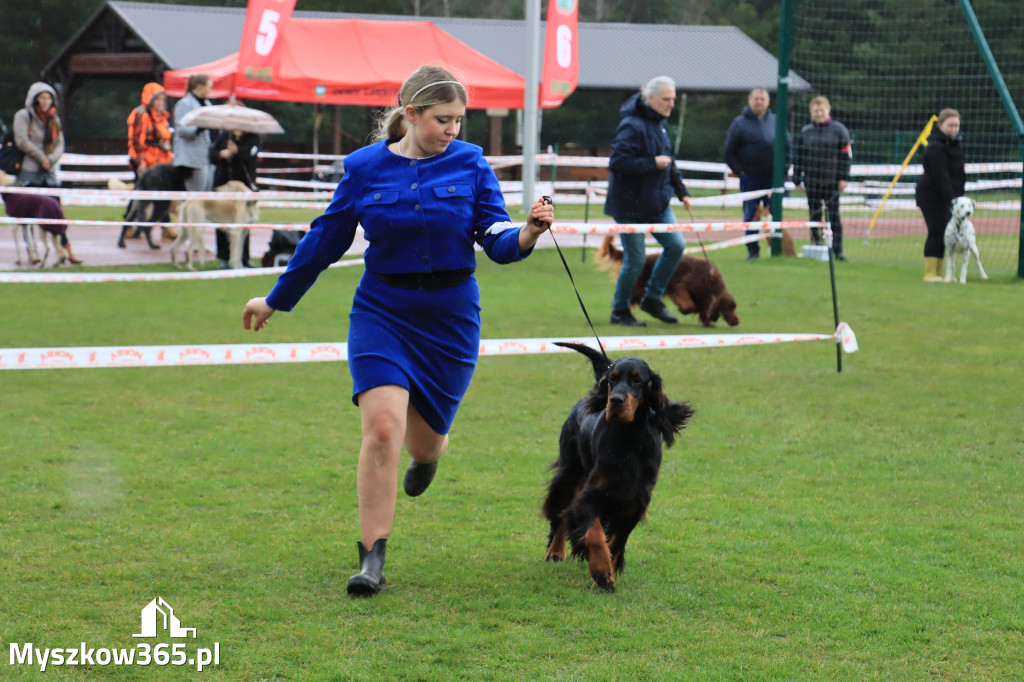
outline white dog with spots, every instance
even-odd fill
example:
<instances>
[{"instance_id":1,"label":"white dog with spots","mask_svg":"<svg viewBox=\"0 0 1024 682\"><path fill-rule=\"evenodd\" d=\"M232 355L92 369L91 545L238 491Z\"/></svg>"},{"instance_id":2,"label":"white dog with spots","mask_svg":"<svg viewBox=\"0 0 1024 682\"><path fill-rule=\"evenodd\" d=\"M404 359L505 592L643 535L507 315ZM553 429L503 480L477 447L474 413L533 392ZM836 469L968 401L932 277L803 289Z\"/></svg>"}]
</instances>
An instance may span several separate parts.
<instances>
[{"instance_id":1,"label":"white dog with spots","mask_svg":"<svg viewBox=\"0 0 1024 682\"><path fill-rule=\"evenodd\" d=\"M972 253L977 264L981 279L988 279L981 262L976 240L975 228L969 218L974 213L974 204L972 200L966 197L959 197L953 200L951 217L946 227L944 237L944 243L946 254L946 270L944 279L946 283L953 281L956 255L961 255L962 263L958 282L965 285L969 259Z\"/></svg>"}]
</instances>

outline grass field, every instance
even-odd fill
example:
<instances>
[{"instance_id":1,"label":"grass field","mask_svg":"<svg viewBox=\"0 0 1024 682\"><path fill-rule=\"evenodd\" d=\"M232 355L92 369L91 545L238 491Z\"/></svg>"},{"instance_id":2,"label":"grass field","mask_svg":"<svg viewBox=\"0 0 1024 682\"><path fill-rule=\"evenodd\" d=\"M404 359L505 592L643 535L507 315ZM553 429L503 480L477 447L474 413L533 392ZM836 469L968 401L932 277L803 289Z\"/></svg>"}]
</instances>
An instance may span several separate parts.
<instances>
[{"instance_id":1,"label":"grass field","mask_svg":"<svg viewBox=\"0 0 1024 682\"><path fill-rule=\"evenodd\" d=\"M631 537L629 566L612 595L591 588L585 565L543 563L547 531L538 511L562 419L592 379L586 360L573 354L483 358L452 432L452 446L431 489L419 499L400 498L386 569L390 589L373 599L350 600L344 585L356 568L355 468L359 429L345 363L149 369L0 371L0 500L0 642L56 648L128 648L143 642L187 642L189 652L219 644L220 664L199 673L184 666L52 666L45 675L58 679L360 680L922 680L1008 680L1024 678L1023 404L1020 323L1024 283L1004 274L966 286L922 284L919 267L855 262L838 266L840 316L856 331L861 348L836 373L834 344L823 342L643 354L664 377L670 397L691 400L698 414L665 459L648 520ZM6 286L0 347L247 342L239 315L245 299L268 291L271 278L207 282ZM744 260L737 249L714 255L738 301L742 332L830 332L833 328L827 265L801 259ZM555 252L546 249L514 267L480 261L484 337L586 337L589 331ZM345 340L349 304L359 273L346 269L326 272L293 314L278 314L258 338L266 342ZM612 283L576 250L569 254L577 283L602 336L621 333L606 322ZM197 640L138 640L141 608L162 596ZM0 679L38 679L38 667L4 663ZM651 322L648 333L704 333L690 316L675 328Z\"/></svg>"}]
</instances>

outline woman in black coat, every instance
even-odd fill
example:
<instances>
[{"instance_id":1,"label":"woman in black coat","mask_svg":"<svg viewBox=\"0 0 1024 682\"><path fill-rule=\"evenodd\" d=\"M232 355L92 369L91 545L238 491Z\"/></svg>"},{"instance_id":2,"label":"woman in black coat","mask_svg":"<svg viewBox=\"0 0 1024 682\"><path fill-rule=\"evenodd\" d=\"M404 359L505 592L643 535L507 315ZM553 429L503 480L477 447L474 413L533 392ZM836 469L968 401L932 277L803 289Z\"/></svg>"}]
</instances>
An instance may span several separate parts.
<instances>
[{"instance_id":1,"label":"woman in black coat","mask_svg":"<svg viewBox=\"0 0 1024 682\"><path fill-rule=\"evenodd\" d=\"M232 180L239 180L256 192L259 189L256 182L256 173L257 157L263 140L257 133L223 130L215 137L210 148L210 160L214 167L214 187L218 187ZM224 268L229 260L229 242L227 231L223 229L216 229L217 257ZM242 263L247 267L253 267L250 261L249 244L249 229L244 229L243 237Z\"/></svg>"},{"instance_id":2,"label":"woman in black coat","mask_svg":"<svg viewBox=\"0 0 1024 682\"><path fill-rule=\"evenodd\" d=\"M942 262L944 255L944 232L951 215L951 204L954 198L964 195L965 181L965 158L960 135L960 117L956 109L942 109L930 135L923 159L924 172L916 186L916 202L922 212L927 228L927 237L924 248L925 266L924 282L942 281Z\"/></svg>"}]
</instances>

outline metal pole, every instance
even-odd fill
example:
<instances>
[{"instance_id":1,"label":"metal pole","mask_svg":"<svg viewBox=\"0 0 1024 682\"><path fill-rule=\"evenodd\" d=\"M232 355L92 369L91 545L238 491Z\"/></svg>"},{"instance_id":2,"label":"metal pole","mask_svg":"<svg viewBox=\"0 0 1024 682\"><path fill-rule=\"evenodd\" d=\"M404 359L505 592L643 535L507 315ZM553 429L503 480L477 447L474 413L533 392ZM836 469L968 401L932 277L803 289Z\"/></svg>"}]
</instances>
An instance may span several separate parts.
<instances>
[{"instance_id":1,"label":"metal pole","mask_svg":"<svg viewBox=\"0 0 1024 682\"><path fill-rule=\"evenodd\" d=\"M792 31L792 0L782 0L781 8L776 103L776 123L773 165L773 188L784 188L788 169L786 150L788 119L788 88ZM776 191L771 198L771 212L774 221L781 221L783 217L783 192ZM781 238L773 237L770 241L770 252L773 257L782 255Z\"/></svg>"},{"instance_id":2,"label":"metal pole","mask_svg":"<svg viewBox=\"0 0 1024 682\"><path fill-rule=\"evenodd\" d=\"M523 154L522 176L523 188L523 200L521 209L524 214L534 200L537 172L536 157L539 144L538 123L540 69L542 50L540 31L541 0L525 0L527 39L527 70L525 76Z\"/></svg>"},{"instance_id":3,"label":"metal pole","mask_svg":"<svg viewBox=\"0 0 1024 682\"><path fill-rule=\"evenodd\" d=\"M969 0L959 0L968 25L995 86L999 94L1001 101L1014 129L1022 144L1022 159L1024 159L1024 124L1003 78L997 63L992 53ZM1019 218L1019 224L1018 277L1024 278L1024 202L1022 208ZM1024 200L1024 183L1022 183L1022 203ZM1021 176L1024 180L1024 171Z\"/></svg>"}]
</instances>

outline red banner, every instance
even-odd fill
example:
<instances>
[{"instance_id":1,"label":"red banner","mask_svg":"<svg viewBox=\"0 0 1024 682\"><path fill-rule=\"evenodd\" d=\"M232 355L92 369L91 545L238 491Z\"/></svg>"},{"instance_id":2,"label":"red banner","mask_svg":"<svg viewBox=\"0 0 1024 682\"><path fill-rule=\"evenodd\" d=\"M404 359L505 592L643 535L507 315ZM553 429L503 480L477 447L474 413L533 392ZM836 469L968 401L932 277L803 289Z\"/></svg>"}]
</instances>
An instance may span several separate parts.
<instances>
[{"instance_id":1,"label":"red banner","mask_svg":"<svg viewBox=\"0 0 1024 682\"><path fill-rule=\"evenodd\" d=\"M575 90L578 83L579 68L578 53L578 0L549 0L549 9L547 19L543 73L540 83L540 95L539 100L541 108L556 108Z\"/></svg>"},{"instance_id":2,"label":"red banner","mask_svg":"<svg viewBox=\"0 0 1024 682\"><path fill-rule=\"evenodd\" d=\"M282 36L297 0L249 0L239 51L239 66L235 74L234 89L240 97L259 93L271 95L276 93L275 77L277 77L281 60Z\"/></svg>"}]
</instances>

